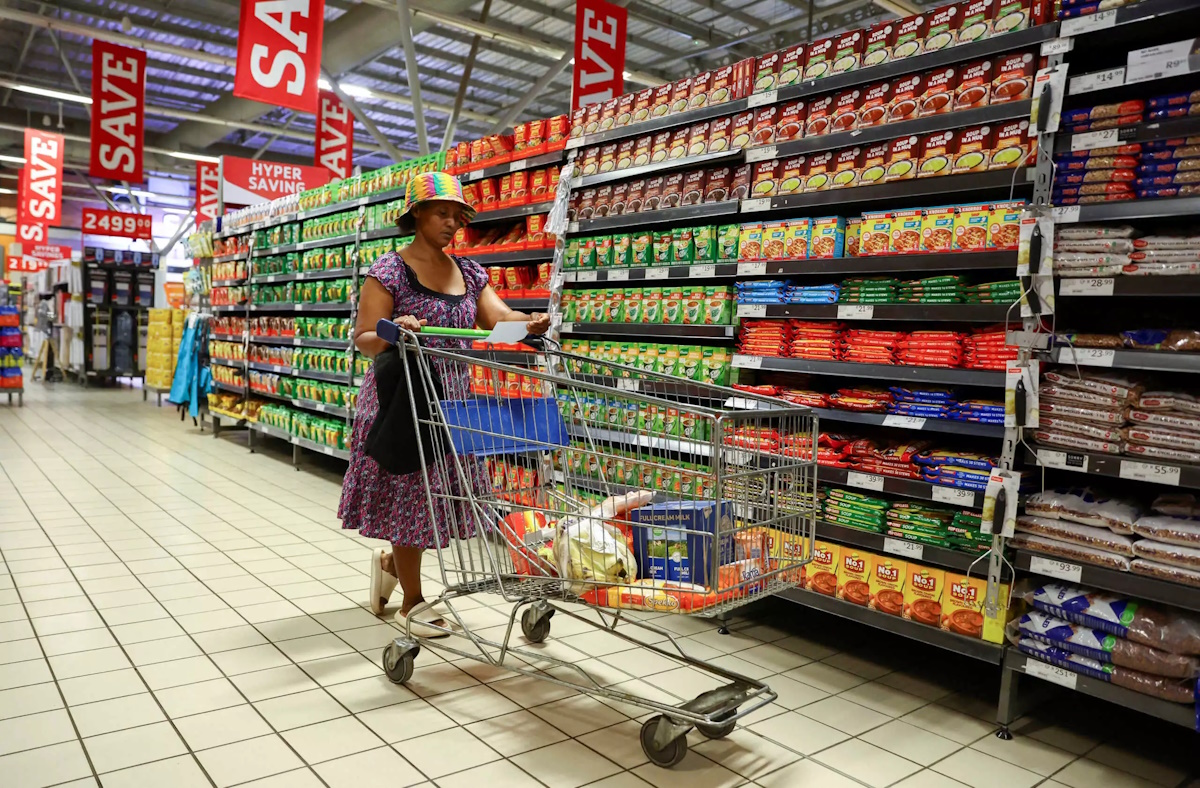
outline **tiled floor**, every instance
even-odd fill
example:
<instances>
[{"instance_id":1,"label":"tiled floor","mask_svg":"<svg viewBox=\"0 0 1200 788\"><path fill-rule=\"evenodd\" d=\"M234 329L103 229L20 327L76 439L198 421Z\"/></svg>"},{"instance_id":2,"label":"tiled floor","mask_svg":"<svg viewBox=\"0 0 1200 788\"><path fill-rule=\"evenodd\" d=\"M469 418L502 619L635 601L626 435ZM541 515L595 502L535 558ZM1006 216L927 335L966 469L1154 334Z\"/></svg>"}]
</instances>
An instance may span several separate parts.
<instances>
[{"instance_id":1,"label":"tiled floor","mask_svg":"<svg viewBox=\"0 0 1200 788\"><path fill-rule=\"evenodd\" d=\"M641 711L425 648L408 688L391 685L379 668L380 649L398 630L365 609L369 544L339 528L337 467L317 457L300 473L278 451L250 455L241 436L216 440L131 392L33 387L20 410L0 407L0 784L8 788L60 785L114 788L253 785L259 788L465 786L633 787L840 786L1121 788L1192 785L1194 735L1067 694L1051 695L1007 743L992 736L997 670L792 606L767 604L723 637L706 621L667 616L656 619L695 655L769 683L780 697L722 742L691 735L691 753L673 772L646 764L637 741ZM606 684L657 697L692 696L711 686L708 677L559 616L545 651L591 670ZM505 623L497 599L467 601L463 617L485 631Z\"/></svg>"}]
</instances>

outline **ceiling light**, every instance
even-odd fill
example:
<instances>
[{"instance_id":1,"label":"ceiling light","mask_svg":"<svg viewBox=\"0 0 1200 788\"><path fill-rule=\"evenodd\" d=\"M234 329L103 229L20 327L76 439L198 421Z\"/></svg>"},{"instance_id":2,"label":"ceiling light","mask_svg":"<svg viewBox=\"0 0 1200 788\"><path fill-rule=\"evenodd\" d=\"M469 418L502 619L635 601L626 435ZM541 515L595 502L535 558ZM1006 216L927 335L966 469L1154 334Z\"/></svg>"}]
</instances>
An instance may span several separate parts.
<instances>
[{"instance_id":1,"label":"ceiling light","mask_svg":"<svg viewBox=\"0 0 1200 788\"><path fill-rule=\"evenodd\" d=\"M360 98L369 98L373 96L372 90L364 86L344 82L339 84L340 90L348 96Z\"/></svg>"},{"instance_id":2,"label":"ceiling light","mask_svg":"<svg viewBox=\"0 0 1200 788\"><path fill-rule=\"evenodd\" d=\"M0 188L0 194L18 194L18 191L16 190L5 188Z\"/></svg>"},{"instance_id":3,"label":"ceiling light","mask_svg":"<svg viewBox=\"0 0 1200 788\"><path fill-rule=\"evenodd\" d=\"M215 157L178 151L168 153L169 156L181 159L206 162L217 163L220 161L219 157Z\"/></svg>"},{"instance_id":4,"label":"ceiling light","mask_svg":"<svg viewBox=\"0 0 1200 788\"><path fill-rule=\"evenodd\" d=\"M188 216L192 211L187 209L177 208L165 207L159 209L165 214L171 214L181 216Z\"/></svg>"},{"instance_id":5,"label":"ceiling light","mask_svg":"<svg viewBox=\"0 0 1200 788\"><path fill-rule=\"evenodd\" d=\"M17 84L12 87L18 91L60 100L85 104L92 104L92 97L86 96L33 86L21 84Z\"/></svg>"},{"instance_id":6,"label":"ceiling light","mask_svg":"<svg viewBox=\"0 0 1200 788\"><path fill-rule=\"evenodd\" d=\"M318 85L319 89L324 90L332 90L332 85L328 80L324 78L318 78Z\"/></svg>"},{"instance_id":7,"label":"ceiling light","mask_svg":"<svg viewBox=\"0 0 1200 788\"><path fill-rule=\"evenodd\" d=\"M26 159L22 157L13 156L5 155L0 155L0 162L7 162L21 164L26 164Z\"/></svg>"}]
</instances>

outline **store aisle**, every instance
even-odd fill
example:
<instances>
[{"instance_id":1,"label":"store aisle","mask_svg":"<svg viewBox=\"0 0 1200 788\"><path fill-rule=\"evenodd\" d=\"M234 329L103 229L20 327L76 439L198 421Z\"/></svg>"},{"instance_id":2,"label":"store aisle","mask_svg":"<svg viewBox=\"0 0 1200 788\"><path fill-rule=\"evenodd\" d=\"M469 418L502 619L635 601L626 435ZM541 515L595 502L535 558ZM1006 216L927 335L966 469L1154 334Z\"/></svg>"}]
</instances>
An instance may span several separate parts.
<instances>
[{"instance_id":1,"label":"store aisle","mask_svg":"<svg viewBox=\"0 0 1200 788\"><path fill-rule=\"evenodd\" d=\"M706 788L746 785L839 788L843 786L1120 788L1193 785L1187 752L1196 752L1194 735L1076 697L1058 696L1015 727L1019 738L1007 743L992 736L996 670L791 606L766 607L723 637L707 622L668 616L655 619L698 656L755 677L766 677L781 697L723 742L707 742L693 733L691 754L670 773L645 764L637 739L636 709L604 703L540 682L424 650L408 689L388 683L379 666L380 651L398 629L365 610L369 543L341 530L335 515L341 477L319 457L297 473L281 451L252 456L239 436L217 440L179 422L174 410L143 403L139 392L63 387L28 391L24 410L0 408L0 778L6 788L60 785L118 788L252 785L273 788L404 786L644 786ZM660 691L693 695L709 687L703 676L622 643L559 617L546 650L620 680L639 675ZM476 627L503 625L502 607L470 602L465 617Z\"/></svg>"}]
</instances>

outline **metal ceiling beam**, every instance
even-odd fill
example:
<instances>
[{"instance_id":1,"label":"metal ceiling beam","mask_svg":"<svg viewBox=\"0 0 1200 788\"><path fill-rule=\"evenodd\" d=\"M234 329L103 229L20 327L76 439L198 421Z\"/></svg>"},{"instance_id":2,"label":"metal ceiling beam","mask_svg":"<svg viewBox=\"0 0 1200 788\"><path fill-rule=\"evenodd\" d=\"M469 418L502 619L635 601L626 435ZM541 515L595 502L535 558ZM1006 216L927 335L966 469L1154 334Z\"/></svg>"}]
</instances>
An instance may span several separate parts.
<instances>
[{"instance_id":1,"label":"metal ceiling beam","mask_svg":"<svg viewBox=\"0 0 1200 788\"><path fill-rule=\"evenodd\" d=\"M20 52L13 70L15 74L20 72L25 62L25 60L38 28L34 27L30 27L23 42ZM5 90L2 100L0 100L0 105L7 106L11 96L12 89L10 88Z\"/></svg>"},{"instance_id":2,"label":"metal ceiling beam","mask_svg":"<svg viewBox=\"0 0 1200 788\"><path fill-rule=\"evenodd\" d=\"M332 90L342 102L363 125L371 136L379 143L382 150L395 162L402 162L405 158L382 133L372 119L367 115L353 98L347 95L336 81L326 74L325 79L330 82ZM314 135L314 145L316 144Z\"/></svg>"},{"instance_id":3,"label":"metal ceiling beam","mask_svg":"<svg viewBox=\"0 0 1200 788\"><path fill-rule=\"evenodd\" d=\"M638 0L618 0L616 4L625 6L630 15L657 26L664 27L669 30L676 30L699 40L707 42L724 43L729 41L728 37L717 34L712 26L695 22L679 14L659 9ZM741 50L735 42L729 44L729 48L744 56L753 56L760 53ZM769 32L767 24L755 19L755 26L761 32ZM682 55L687 58L693 55Z\"/></svg>"},{"instance_id":4,"label":"metal ceiling beam","mask_svg":"<svg viewBox=\"0 0 1200 788\"><path fill-rule=\"evenodd\" d=\"M419 150L422 156L428 155L430 151L421 95L419 68L413 41L413 18L408 0L394 0L400 28L402 48L405 56L407 81L411 98Z\"/></svg>"},{"instance_id":5,"label":"metal ceiling beam","mask_svg":"<svg viewBox=\"0 0 1200 788\"><path fill-rule=\"evenodd\" d=\"M473 71L480 43L480 36L474 35L469 53L464 64L459 86L451 114L445 128L441 150L445 151L450 147L458 120L460 110L467 91L471 75ZM484 0L479 21L486 23L492 4L492 0Z\"/></svg>"},{"instance_id":6,"label":"metal ceiling beam","mask_svg":"<svg viewBox=\"0 0 1200 788\"><path fill-rule=\"evenodd\" d=\"M568 67L573 59L571 53L564 53L556 64L546 71L542 76L506 113L504 117L491 129L491 134L499 133L511 126L513 122L526 108L533 99L544 91L550 83Z\"/></svg>"}]
</instances>

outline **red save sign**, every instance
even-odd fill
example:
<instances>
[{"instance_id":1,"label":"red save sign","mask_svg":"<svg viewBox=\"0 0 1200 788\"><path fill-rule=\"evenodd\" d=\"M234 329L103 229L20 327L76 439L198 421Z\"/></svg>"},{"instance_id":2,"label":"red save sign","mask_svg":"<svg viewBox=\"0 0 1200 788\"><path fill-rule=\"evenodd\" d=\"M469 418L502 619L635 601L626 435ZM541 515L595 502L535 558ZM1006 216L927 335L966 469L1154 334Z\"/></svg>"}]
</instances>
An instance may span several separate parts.
<instances>
[{"instance_id":1,"label":"red save sign","mask_svg":"<svg viewBox=\"0 0 1200 788\"><path fill-rule=\"evenodd\" d=\"M82 231L89 234L149 240L152 238L152 218L148 215L89 208L83 208L82 213Z\"/></svg>"},{"instance_id":2,"label":"red save sign","mask_svg":"<svg viewBox=\"0 0 1200 788\"><path fill-rule=\"evenodd\" d=\"M223 156L222 161L221 195L225 205L253 205L327 184L331 178L331 172L324 167L296 165L227 156Z\"/></svg>"},{"instance_id":3,"label":"red save sign","mask_svg":"<svg viewBox=\"0 0 1200 788\"><path fill-rule=\"evenodd\" d=\"M195 220L196 226L207 220L215 220L219 214L220 204L220 165L215 162L197 161L196 166L196 185Z\"/></svg>"},{"instance_id":4,"label":"red save sign","mask_svg":"<svg viewBox=\"0 0 1200 788\"><path fill-rule=\"evenodd\" d=\"M27 128L25 134L26 179L24 192L18 206L18 213L21 220L30 224L39 223L49 226L60 226L62 221L61 207L63 164L65 140L60 134Z\"/></svg>"},{"instance_id":5,"label":"red save sign","mask_svg":"<svg viewBox=\"0 0 1200 788\"><path fill-rule=\"evenodd\" d=\"M19 214L18 216L16 237L18 242L28 245L45 243L48 239L48 227L43 223L29 221L27 217ZM27 186L27 169L23 168L19 170L18 185L18 206L23 205Z\"/></svg>"},{"instance_id":6,"label":"red save sign","mask_svg":"<svg viewBox=\"0 0 1200 788\"><path fill-rule=\"evenodd\" d=\"M353 153L353 116L333 91L321 91L317 118L315 149L315 165L327 168L336 178L345 179L351 174Z\"/></svg>"},{"instance_id":7,"label":"red save sign","mask_svg":"<svg viewBox=\"0 0 1200 788\"><path fill-rule=\"evenodd\" d=\"M94 177L139 183L143 181L144 86L146 52L105 42L97 39L93 43L93 57L91 139L89 174Z\"/></svg>"},{"instance_id":8,"label":"red save sign","mask_svg":"<svg viewBox=\"0 0 1200 788\"><path fill-rule=\"evenodd\" d=\"M241 0L236 70L233 94L239 97L308 112L316 112L318 100L317 82L320 68L324 19L324 0Z\"/></svg>"},{"instance_id":9,"label":"red save sign","mask_svg":"<svg viewBox=\"0 0 1200 788\"><path fill-rule=\"evenodd\" d=\"M573 75L572 110L620 96L624 91L624 76L627 22L627 10L604 0L576 0L576 26Z\"/></svg>"}]
</instances>

